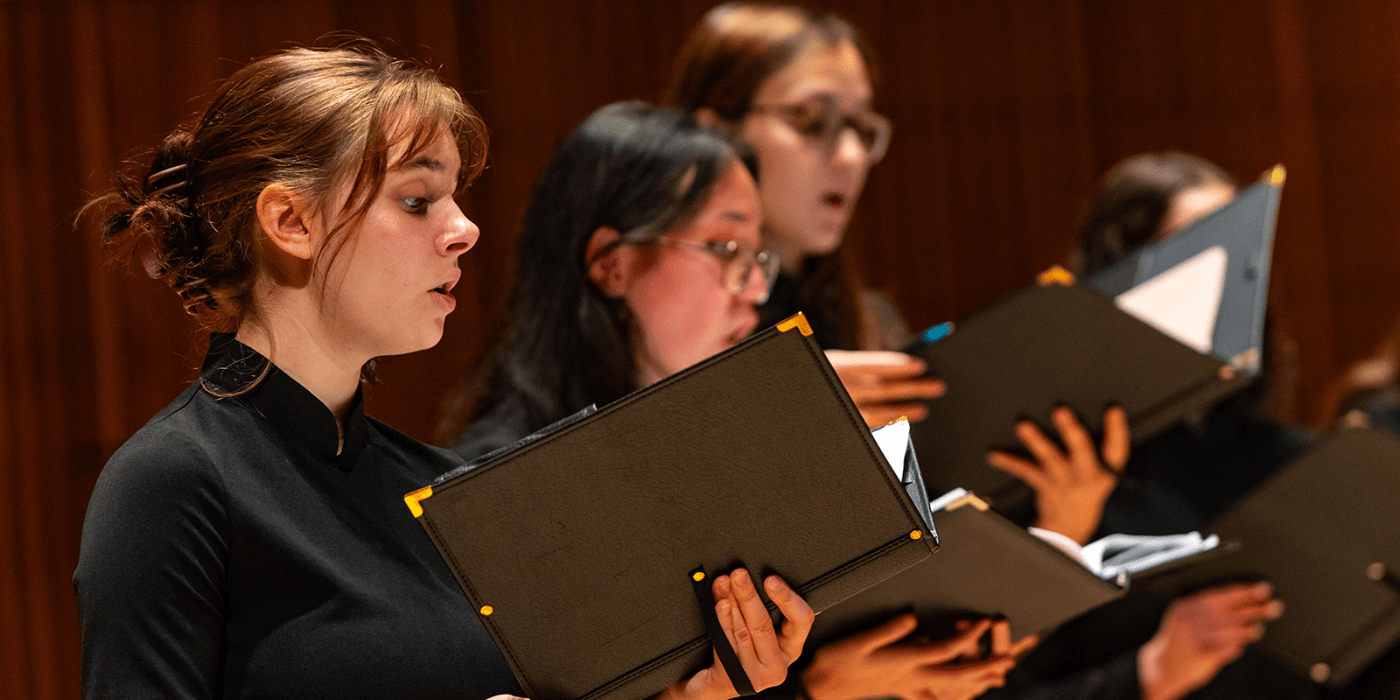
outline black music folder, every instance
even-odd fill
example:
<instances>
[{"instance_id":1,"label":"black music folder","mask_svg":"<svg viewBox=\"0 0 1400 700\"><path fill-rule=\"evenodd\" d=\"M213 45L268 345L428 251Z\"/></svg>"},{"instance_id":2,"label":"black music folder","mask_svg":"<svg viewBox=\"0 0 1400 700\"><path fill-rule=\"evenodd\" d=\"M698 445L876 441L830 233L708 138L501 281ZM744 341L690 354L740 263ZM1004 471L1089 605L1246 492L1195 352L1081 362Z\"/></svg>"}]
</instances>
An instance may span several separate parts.
<instances>
[{"instance_id":1,"label":"black music folder","mask_svg":"<svg viewBox=\"0 0 1400 700\"><path fill-rule=\"evenodd\" d=\"M1101 579L1078 560L999 515L977 496L958 489L934 504L933 516L939 533L940 548L934 556L842 602L817 617L808 647L813 647L877 625L900 613L913 612L919 617L919 632L935 639L951 637L955 620L1000 615L1008 620L1014 639L1048 630L1123 595L1124 576L1112 582Z\"/></svg>"},{"instance_id":2,"label":"black music folder","mask_svg":"<svg viewBox=\"0 0 1400 700\"><path fill-rule=\"evenodd\" d=\"M1214 356L1249 374L1259 374L1270 266L1276 220L1285 174L1282 165L1277 165L1259 181L1240 191L1232 202L1169 237L1143 247L1125 259L1085 280L1085 284L1116 298L1119 305L1191 347Z\"/></svg>"},{"instance_id":3,"label":"black music folder","mask_svg":"<svg viewBox=\"0 0 1400 700\"><path fill-rule=\"evenodd\" d=\"M1251 378L1213 357L1193 350L1120 309L1111 298L1086 287L1052 282L1021 289L966 321L948 337L911 350L927 362L930 375L947 380L947 394L928 403L928 418L912 426L912 440L921 457L924 477L932 494L965 487L1004 512L1022 519L1032 506L1033 493L1021 481L988 465L985 457L991 449L1024 452L1013 431L1018 420L1031 419L1053 437L1052 409L1068 404L1091 433L1101 434L1103 411L1114 403L1124 407L1135 440L1146 439L1188 415L1201 411L1248 384Z\"/></svg>"},{"instance_id":4,"label":"black music folder","mask_svg":"<svg viewBox=\"0 0 1400 700\"><path fill-rule=\"evenodd\" d=\"M1400 437L1370 428L1340 429L1264 483L1206 528L1231 546L1229 555L1134 575L1133 584L1177 595L1232 581L1269 580L1287 609L1279 620L1269 623L1260 648L1303 676L1333 687L1342 687L1400 640Z\"/></svg>"},{"instance_id":5,"label":"black music folder","mask_svg":"<svg viewBox=\"0 0 1400 700\"><path fill-rule=\"evenodd\" d=\"M929 557L937 543L927 516L927 500L912 501L799 315L687 370L499 454L445 475L436 484L406 497L509 662L526 693L533 700L643 698L710 664L712 651L692 575L714 575L743 564L758 579L769 572L783 576L818 612ZM910 460L904 473L917 484L917 467Z\"/></svg>"}]
</instances>

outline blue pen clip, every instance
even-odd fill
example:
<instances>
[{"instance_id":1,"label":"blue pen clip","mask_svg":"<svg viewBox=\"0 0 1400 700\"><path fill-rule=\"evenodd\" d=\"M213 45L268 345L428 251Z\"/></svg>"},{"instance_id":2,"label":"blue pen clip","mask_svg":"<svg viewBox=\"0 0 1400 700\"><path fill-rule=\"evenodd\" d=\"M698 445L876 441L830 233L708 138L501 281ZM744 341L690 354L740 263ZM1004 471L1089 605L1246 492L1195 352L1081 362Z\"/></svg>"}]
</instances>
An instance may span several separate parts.
<instances>
[{"instance_id":1,"label":"blue pen clip","mask_svg":"<svg viewBox=\"0 0 1400 700\"><path fill-rule=\"evenodd\" d=\"M955 325L951 322L945 322L933 326L924 331L921 339L923 344L931 344L946 337L952 333Z\"/></svg>"}]
</instances>

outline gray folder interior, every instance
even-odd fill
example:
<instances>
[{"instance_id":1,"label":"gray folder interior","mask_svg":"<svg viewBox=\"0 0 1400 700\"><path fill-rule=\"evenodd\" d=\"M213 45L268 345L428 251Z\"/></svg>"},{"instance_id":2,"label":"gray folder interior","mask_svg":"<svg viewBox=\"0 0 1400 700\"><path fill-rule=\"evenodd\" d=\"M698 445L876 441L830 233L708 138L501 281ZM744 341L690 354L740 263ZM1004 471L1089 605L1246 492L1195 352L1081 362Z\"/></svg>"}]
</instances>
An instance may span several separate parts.
<instances>
[{"instance_id":1,"label":"gray folder interior","mask_svg":"<svg viewBox=\"0 0 1400 700\"><path fill-rule=\"evenodd\" d=\"M1263 179L1240 191L1232 202L1172 236L1142 248L1127 258L1085 280L1086 284L1110 296L1116 296L1150 281L1215 246L1222 246L1229 257L1212 342L1211 354L1238 369L1254 374L1259 372L1263 338L1265 311L1275 227L1283 180L1282 167L1277 166Z\"/></svg>"}]
</instances>

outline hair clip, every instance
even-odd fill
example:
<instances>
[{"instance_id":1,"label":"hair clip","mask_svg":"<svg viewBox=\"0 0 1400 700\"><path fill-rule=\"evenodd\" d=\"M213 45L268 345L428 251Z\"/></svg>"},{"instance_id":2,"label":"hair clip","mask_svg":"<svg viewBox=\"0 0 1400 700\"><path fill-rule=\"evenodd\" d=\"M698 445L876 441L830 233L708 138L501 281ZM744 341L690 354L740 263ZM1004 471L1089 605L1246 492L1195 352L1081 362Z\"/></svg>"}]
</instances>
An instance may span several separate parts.
<instances>
[{"instance_id":1,"label":"hair clip","mask_svg":"<svg viewBox=\"0 0 1400 700\"><path fill-rule=\"evenodd\" d=\"M180 164L155 173L151 175L147 178L147 188L150 188L158 182L170 176L185 172L188 169L187 164ZM186 178L150 192L148 196L154 197L174 192L185 187L188 183L188 179Z\"/></svg>"}]
</instances>

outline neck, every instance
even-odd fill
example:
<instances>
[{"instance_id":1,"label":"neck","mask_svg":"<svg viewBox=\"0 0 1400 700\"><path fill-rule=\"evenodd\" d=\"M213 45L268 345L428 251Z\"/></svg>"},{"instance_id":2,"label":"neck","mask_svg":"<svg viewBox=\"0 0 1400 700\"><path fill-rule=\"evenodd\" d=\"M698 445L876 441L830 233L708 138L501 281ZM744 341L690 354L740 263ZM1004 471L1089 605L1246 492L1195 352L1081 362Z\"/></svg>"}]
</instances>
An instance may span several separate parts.
<instances>
[{"instance_id":1,"label":"neck","mask_svg":"<svg viewBox=\"0 0 1400 700\"><path fill-rule=\"evenodd\" d=\"M321 401L332 413L342 434L351 403L358 388L361 369L370 358L357 356L350 348L339 347L314 323L318 316L288 315L240 325L235 338L267 358Z\"/></svg>"}]
</instances>

